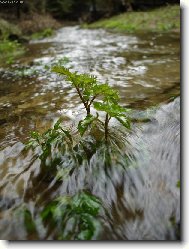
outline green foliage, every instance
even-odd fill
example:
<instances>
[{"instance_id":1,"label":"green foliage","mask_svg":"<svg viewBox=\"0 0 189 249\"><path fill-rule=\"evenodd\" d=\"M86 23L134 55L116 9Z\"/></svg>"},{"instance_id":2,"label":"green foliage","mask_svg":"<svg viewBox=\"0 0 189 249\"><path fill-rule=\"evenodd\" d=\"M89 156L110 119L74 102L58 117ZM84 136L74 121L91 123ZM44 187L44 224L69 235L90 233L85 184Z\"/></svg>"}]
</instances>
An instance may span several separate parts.
<instances>
[{"instance_id":1,"label":"green foliage","mask_svg":"<svg viewBox=\"0 0 189 249\"><path fill-rule=\"evenodd\" d=\"M47 29L42 30L44 31L34 33L31 35L32 39L41 39L51 37L54 33L52 29L51 28L47 28Z\"/></svg>"},{"instance_id":2,"label":"green foliage","mask_svg":"<svg viewBox=\"0 0 189 249\"><path fill-rule=\"evenodd\" d=\"M124 126L129 129L130 129L130 122L129 117L128 119L124 113L129 110L127 110L116 103L107 101L103 103L97 102L94 103L94 108L99 111L103 111L107 113L110 117L114 117L115 118Z\"/></svg>"},{"instance_id":3,"label":"green foliage","mask_svg":"<svg viewBox=\"0 0 189 249\"><path fill-rule=\"evenodd\" d=\"M34 220L33 222L33 218L31 213L26 207L24 210L24 222L26 229L29 235L30 234L34 232L36 232L36 226Z\"/></svg>"},{"instance_id":4,"label":"green foliage","mask_svg":"<svg viewBox=\"0 0 189 249\"><path fill-rule=\"evenodd\" d=\"M95 97L95 88L97 85L97 79L95 76L91 76L87 74L79 74L76 72L72 73L69 69L62 66L54 66L52 69L52 71L64 76L67 81L71 83L71 85L75 87L83 103L87 104L91 100ZM96 91L98 91L99 92L97 88Z\"/></svg>"},{"instance_id":5,"label":"green foliage","mask_svg":"<svg viewBox=\"0 0 189 249\"><path fill-rule=\"evenodd\" d=\"M128 118L124 115L120 116L116 116L115 118L126 128L130 130L131 128L131 126L130 119Z\"/></svg>"},{"instance_id":6,"label":"green foliage","mask_svg":"<svg viewBox=\"0 0 189 249\"><path fill-rule=\"evenodd\" d=\"M61 147L61 150L65 149L66 146L71 146L72 144L72 137L68 130L63 129L60 124L61 124L61 119L59 119L55 124L53 128L49 129L45 132L41 134L37 132L31 132L31 138L28 143L27 147L35 149L36 147L40 147L40 151L39 158L45 163L46 163L46 159L51 155L52 155L52 151L57 147ZM55 156L53 152L53 156L51 163L52 165L54 160L57 161L58 156L59 158L59 154L57 151L57 156L56 154Z\"/></svg>"},{"instance_id":7,"label":"green foliage","mask_svg":"<svg viewBox=\"0 0 189 249\"><path fill-rule=\"evenodd\" d=\"M116 118L125 128L130 129L130 122L125 113L129 111L118 104L119 98L118 92L110 87L107 83L100 84L95 76L73 72L63 66L64 60L53 66L52 71L64 76L67 81L75 88L78 95L86 110L86 117L78 122L76 138L71 132L61 126L61 118L56 122L52 128L41 134L37 132L32 132L28 147L34 149L41 161L42 169L40 173L46 177L53 179L52 183L59 184L61 180L67 182L67 177L74 175L80 167L88 167L91 162L91 158L98 155L100 161L100 165L106 169L112 165L120 165L116 168L120 170L126 166L128 167L128 156L125 157L119 147L122 141L117 142L114 135L110 136L108 124L111 118ZM100 215L103 211L101 202L98 198L88 193L82 191L73 196L62 196L48 203L42 211L40 216L43 224L47 230L46 236L49 236L59 240L93 240L98 239L101 228L101 224L99 220ZM96 116L89 113L92 106L97 111ZM118 153L124 160L120 163L118 159ZM105 120L100 116L101 112L105 113ZM26 213L27 220L31 220L30 214ZM95 174L101 174L97 167Z\"/></svg>"},{"instance_id":8,"label":"green foliage","mask_svg":"<svg viewBox=\"0 0 189 249\"><path fill-rule=\"evenodd\" d=\"M1 56L0 61L1 61L7 64L11 64L13 63L15 58L24 53L24 49L18 42L14 41L12 41L4 40L0 42L0 52Z\"/></svg>"},{"instance_id":9,"label":"green foliage","mask_svg":"<svg viewBox=\"0 0 189 249\"><path fill-rule=\"evenodd\" d=\"M84 119L80 121L78 125L78 129L81 135L82 137L89 126L90 125L91 125L93 121L97 119L97 117L95 117L92 115L87 115Z\"/></svg>"},{"instance_id":10,"label":"green foliage","mask_svg":"<svg viewBox=\"0 0 189 249\"><path fill-rule=\"evenodd\" d=\"M37 154L35 155L41 159L41 172L44 173L51 178L54 177L58 180L62 180L66 177L77 167L78 167L84 163L89 163L90 159L100 146L105 144L108 145L108 139L111 139L109 133L109 122L111 118L117 119L125 128L130 129L130 121L126 114L129 111L118 104L119 97L118 92L110 87L107 83L101 84L98 82L96 77L86 74L80 74L76 72L72 72L63 66L64 60L57 63L51 70L64 76L76 90L86 110L86 117L78 122L77 130L78 128L77 139L74 138L70 131L64 129L61 125L61 119L56 122L53 128L49 129L41 134L37 132L31 132L31 138L27 145L28 148L32 148ZM98 111L105 113L105 120L96 113L96 116L91 115L90 112L91 105ZM87 135L84 134L88 131Z\"/></svg>"},{"instance_id":11,"label":"green foliage","mask_svg":"<svg viewBox=\"0 0 189 249\"><path fill-rule=\"evenodd\" d=\"M67 68L63 66L54 66L51 71L59 74L65 77L66 80L71 83L72 86L75 87L78 92L78 94L81 94L80 99L82 96L82 99L86 104L91 105L96 97L98 96L102 96L105 98L113 99L118 101L119 97L117 91L113 90L107 83L103 84L99 84L96 77L92 75L86 74L79 74L76 72L72 72Z\"/></svg>"},{"instance_id":12,"label":"green foliage","mask_svg":"<svg viewBox=\"0 0 189 249\"><path fill-rule=\"evenodd\" d=\"M129 110L127 110L118 104L119 98L118 92L110 87L107 83L103 84L100 84L95 76L87 74L80 74L76 72L71 72L71 70L63 66L53 66L52 71L64 76L67 81L75 88L86 110L87 114L86 118L78 123L78 129L82 137L89 126L96 118L90 114L91 110L91 104L98 111L102 111L106 113L106 118L104 126L105 128L105 138L107 141L108 135L108 124L111 118L115 118L124 126L128 129L130 129L130 120L126 117L125 112ZM97 98L101 100L101 102L97 102L95 101Z\"/></svg>"},{"instance_id":13,"label":"green foliage","mask_svg":"<svg viewBox=\"0 0 189 249\"><path fill-rule=\"evenodd\" d=\"M19 46L20 45L16 42L13 42L6 40L2 41L1 40L0 47L0 52L1 54L5 54L6 52L13 53Z\"/></svg>"},{"instance_id":14,"label":"green foliage","mask_svg":"<svg viewBox=\"0 0 189 249\"><path fill-rule=\"evenodd\" d=\"M82 191L75 195L71 197L69 196L59 197L47 205L41 213L41 217L44 223L48 221L56 230L58 240L88 240L97 239L100 231L101 224L97 219L99 215L102 208L102 204L100 200L96 197L88 193Z\"/></svg>"},{"instance_id":15,"label":"green foliage","mask_svg":"<svg viewBox=\"0 0 189 249\"><path fill-rule=\"evenodd\" d=\"M60 119L55 123L54 127L41 134L37 132L31 132L31 137L27 144L26 149L30 148L35 151L36 156L41 160L41 174L43 177L43 179L51 180L55 178L58 182L69 176L70 172L81 165L85 161L87 162L90 158L92 154L96 151L97 147L95 140L90 137L85 138L81 139L75 141L70 131L62 128ZM80 124L80 129L79 127L81 133L88 128L89 124ZM93 120L90 121L93 122Z\"/></svg>"},{"instance_id":16,"label":"green foliage","mask_svg":"<svg viewBox=\"0 0 189 249\"><path fill-rule=\"evenodd\" d=\"M112 17L107 19L100 20L94 23L87 25L85 24L84 28L104 28L120 32L145 32L143 31L152 32L160 32L175 31L179 31L180 29L180 7L181 6L177 5L172 6L168 5L169 6L159 8L157 9L140 12L129 12L115 16Z\"/></svg>"},{"instance_id":17,"label":"green foliage","mask_svg":"<svg viewBox=\"0 0 189 249\"><path fill-rule=\"evenodd\" d=\"M15 219L20 219L23 223L24 227L25 227L28 234L29 235L33 233L36 233L37 229L36 228L35 222L33 218L32 214L28 208L26 204L21 204L21 205L15 208L14 213Z\"/></svg>"}]
</instances>

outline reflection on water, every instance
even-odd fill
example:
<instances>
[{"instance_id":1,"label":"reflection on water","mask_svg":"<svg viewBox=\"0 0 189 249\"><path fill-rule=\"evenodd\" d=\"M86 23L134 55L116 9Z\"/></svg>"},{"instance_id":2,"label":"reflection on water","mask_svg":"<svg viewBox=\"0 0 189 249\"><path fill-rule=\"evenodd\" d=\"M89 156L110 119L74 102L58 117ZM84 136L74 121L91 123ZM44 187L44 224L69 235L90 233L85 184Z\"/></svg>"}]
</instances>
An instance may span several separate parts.
<instances>
[{"instance_id":1,"label":"reflection on water","mask_svg":"<svg viewBox=\"0 0 189 249\"><path fill-rule=\"evenodd\" d=\"M0 188L0 238L5 239L53 239L53 233L47 236L45 227L40 221L38 214L42 207L56 196L68 194L73 195L80 189L86 189L103 200L103 204L107 212L101 217L103 228L99 239L119 240L173 240L178 239L177 229L180 223L180 190L177 186L180 176L180 101L179 97L170 102L174 98L180 94L179 73L179 39L177 34L155 34L123 35L109 33L103 30L83 30L76 27L68 27L58 31L55 37L29 44L27 55L18 62L17 68L25 66L32 70L28 75L24 74L22 78L15 70L15 64L11 68L1 69L0 74L0 148L0 173L1 177ZM122 105L130 107L133 111L133 120L137 121L133 126L133 131L129 136L121 135L125 145L120 153L111 151L111 163L108 168L103 164L104 151L99 149L95 152L90 160L79 167L74 168L63 181L59 182L52 180L47 181L42 178L36 182L37 177L40 173L40 161L32 151L28 153L24 149L24 143L28 138L30 130L45 131L59 117L63 115L65 122L74 121L74 117L84 114L75 93L68 84L54 74L50 74L41 63L50 66L55 60L67 56L70 60L70 64L74 70L94 73L102 82L107 81L120 92ZM23 218L13 211L25 203L35 219L38 227L37 232L28 234L23 224ZM118 131L116 136L120 137ZM34 74L35 69L38 73Z\"/></svg>"}]
</instances>

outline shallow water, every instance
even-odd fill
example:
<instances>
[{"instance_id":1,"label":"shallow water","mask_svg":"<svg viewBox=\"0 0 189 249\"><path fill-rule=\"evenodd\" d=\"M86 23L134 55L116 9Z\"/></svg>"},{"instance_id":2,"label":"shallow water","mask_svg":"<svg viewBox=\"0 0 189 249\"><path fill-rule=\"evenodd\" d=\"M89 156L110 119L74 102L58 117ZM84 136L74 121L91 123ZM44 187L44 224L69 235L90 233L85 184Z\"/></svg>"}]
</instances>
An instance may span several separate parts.
<instances>
[{"instance_id":1,"label":"shallow water","mask_svg":"<svg viewBox=\"0 0 189 249\"><path fill-rule=\"evenodd\" d=\"M47 202L60 195L73 195L79 190L86 189L91 193L103 200L104 208L109 211L101 217L102 229L99 239L118 240L175 240L179 238L178 231L180 220L180 190L177 186L180 176L180 109L179 40L179 34L148 34L128 35L116 34L101 30L84 30L77 27L66 27L59 30L54 37L29 43L26 55L10 67L0 69L0 148L0 173L1 177L0 188L0 238L13 240L22 239L55 239L53 232L49 234L38 218L38 212ZM117 131L116 137L123 140L124 146L121 154L112 152L112 162L108 170L102 162L103 151L97 150L87 164L83 163L80 168L74 168L72 174L58 184L54 181L36 180L40 172L40 161L32 151L25 153L24 144L28 140L30 130L37 130L42 132L51 126L61 115L66 124L83 115L84 112L75 92L70 88L69 84L50 72L44 65L49 67L58 60L67 56L70 61L68 65L80 72L89 72L96 75L103 82L107 81L120 92L122 106L132 108L133 132L127 135ZM35 233L28 234L23 223L23 217L15 214L15 210L24 204L28 207L36 221L38 229ZM126 157L129 158L129 163L125 163Z\"/></svg>"}]
</instances>

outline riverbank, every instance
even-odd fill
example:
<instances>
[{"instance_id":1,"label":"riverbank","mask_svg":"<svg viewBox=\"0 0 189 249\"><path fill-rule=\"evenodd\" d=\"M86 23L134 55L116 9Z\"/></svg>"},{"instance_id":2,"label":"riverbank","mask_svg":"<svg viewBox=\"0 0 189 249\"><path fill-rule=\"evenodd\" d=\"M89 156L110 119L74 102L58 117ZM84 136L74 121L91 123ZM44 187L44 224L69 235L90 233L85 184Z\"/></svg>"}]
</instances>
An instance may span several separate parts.
<instances>
[{"instance_id":1,"label":"riverbank","mask_svg":"<svg viewBox=\"0 0 189 249\"><path fill-rule=\"evenodd\" d=\"M128 12L120 15L115 16L111 18L101 20L91 24L85 24L84 27L87 28L103 28L114 31L119 32L165 32L169 31L180 32L180 7L179 5L175 5L173 6L169 6L163 7L149 11Z\"/></svg>"},{"instance_id":2,"label":"riverbank","mask_svg":"<svg viewBox=\"0 0 189 249\"><path fill-rule=\"evenodd\" d=\"M28 15L22 15L22 18L18 19L13 18L9 18L9 16L5 15L3 16L1 13L0 20L0 39L2 39L2 36L7 36L11 34L22 35L28 35L28 36L34 33L41 32L46 29L56 29L62 26L62 24L53 18L51 15L47 14L32 13Z\"/></svg>"},{"instance_id":3,"label":"riverbank","mask_svg":"<svg viewBox=\"0 0 189 249\"><path fill-rule=\"evenodd\" d=\"M23 18L19 20L10 19L9 21L5 15L5 19L0 16L0 52L1 54L0 63L6 64L10 64L17 58L25 52L24 44L29 42L29 40L36 39L40 39L48 37L53 35L56 29L61 27L62 25L57 21L49 15L42 15L35 13L30 16L23 16Z\"/></svg>"},{"instance_id":4,"label":"riverbank","mask_svg":"<svg viewBox=\"0 0 189 249\"><path fill-rule=\"evenodd\" d=\"M0 63L11 64L18 56L24 52L24 43L32 39L41 39L53 35L55 30L64 25L48 14L44 15L35 13L30 16L22 16L22 19L18 21L7 21L1 18L0 19L0 42L1 40L0 53L3 55L0 59ZM149 11L135 12L129 12L106 19L101 20L90 24L85 24L81 26L88 28L102 28L117 32L133 33L136 32L180 32L180 5L169 6L163 7ZM18 45L19 42L22 45Z\"/></svg>"}]
</instances>

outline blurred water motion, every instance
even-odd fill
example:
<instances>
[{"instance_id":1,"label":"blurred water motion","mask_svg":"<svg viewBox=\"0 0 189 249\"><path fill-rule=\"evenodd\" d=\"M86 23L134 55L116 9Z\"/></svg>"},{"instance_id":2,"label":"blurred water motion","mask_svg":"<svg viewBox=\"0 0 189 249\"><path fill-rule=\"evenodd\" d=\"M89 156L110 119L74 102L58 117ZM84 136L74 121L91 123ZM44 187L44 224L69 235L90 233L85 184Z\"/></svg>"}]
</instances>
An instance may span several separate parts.
<instances>
[{"instance_id":1,"label":"blurred water motion","mask_svg":"<svg viewBox=\"0 0 189 249\"><path fill-rule=\"evenodd\" d=\"M122 35L110 33L103 30L83 30L76 27L67 27L59 30L55 37L42 40L30 44L28 54L17 63L18 71L8 68L0 70L0 107L1 111L0 122L0 144L1 148L0 157L0 174L1 178L0 187L0 239L14 240L41 239L57 239L52 231L48 235L46 228L40 221L39 212L45 206L47 202L58 196L73 195L79 191L85 189L102 200L106 212L101 216L102 230L99 239L106 240L179 240L180 208L180 190L177 185L180 178L180 97L179 61L179 37L175 34L156 34ZM83 115L84 111L81 106L75 92L60 78L44 69L44 64L50 66L55 60L67 56L74 71L94 73L103 82L108 80L111 85L120 91L122 105L132 108L133 130L127 136L118 129L112 135L116 140L121 140L124 145L120 151L112 144L108 167L105 162L106 153L103 147L98 149L92 156L89 161L85 161L78 167L73 167L71 173L64 172L65 176L62 181L57 182L53 177L49 181L39 177L41 168L40 160L33 151L25 152L24 145L29 136L29 131L34 130L43 131L52 126L56 119L62 116L66 124ZM28 234L22 217L15 211L23 205L27 206L36 222L37 231ZM23 65L28 67L31 72L25 71L21 76L17 73Z\"/></svg>"}]
</instances>

